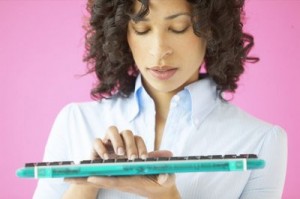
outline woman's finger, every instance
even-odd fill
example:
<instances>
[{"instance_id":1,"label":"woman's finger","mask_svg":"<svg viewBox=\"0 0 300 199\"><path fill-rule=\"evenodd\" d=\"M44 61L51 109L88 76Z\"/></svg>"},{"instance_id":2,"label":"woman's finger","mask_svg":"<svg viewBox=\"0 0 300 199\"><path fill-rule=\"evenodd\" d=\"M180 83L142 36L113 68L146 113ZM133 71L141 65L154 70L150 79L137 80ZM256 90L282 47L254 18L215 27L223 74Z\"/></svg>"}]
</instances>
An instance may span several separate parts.
<instances>
[{"instance_id":1,"label":"woman's finger","mask_svg":"<svg viewBox=\"0 0 300 199\"><path fill-rule=\"evenodd\" d=\"M108 144L109 142L110 141L113 147L115 154L120 155L120 156L125 155L125 148L122 137L121 136L118 130L115 126L110 126L107 131L104 139L104 143Z\"/></svg>"},{"instance_id":2,"label":"woman's finger","mask_svg":"<svg viewBox=\"0 0 300 199\"><path fill-rule=\"evenodd\" d=\"M157 178L157 182L161 185L165 187L170 187L174 185L175 183L175 175L173 174L159 174Z\"/></svg>"},{"instance_id":3,"label":"woman's finger","mask_svg":"<svg viewBox=\"0 0 300 199\"><path fill-rule=\"evenodd\" d=\"M136 136L134 137L138 152L138 156L142 159L146 159L147 157L147 149L144 141L140 136Z\"/></svg>"},{"instance_id":4,"label":"woman's finger","mask_svg":"<svg viewBox=\"0 0 300 199\"><path fill-rule=\"evenodd\" d=\"M103 159L107 159L109 158L107 149L106 148L103 142L100 138L96 138L98 139L95 139L92 152L92 159L98 159L99 157L99 156Z\"/></svg>"},{"instance_id":5,"label":"woman's finger","mask_svg":"<svg viewBox=\"0 0 300 199\"><path fill-rule=\"evenodd\" d=\"M138 156L138 151L137 146L135 140L135 138L132 132L128 130L124 130L126 131L122 131L121 134L124 141L126 150L127 158L133 160L137 158Z\"/></svg>"}]
</instances>

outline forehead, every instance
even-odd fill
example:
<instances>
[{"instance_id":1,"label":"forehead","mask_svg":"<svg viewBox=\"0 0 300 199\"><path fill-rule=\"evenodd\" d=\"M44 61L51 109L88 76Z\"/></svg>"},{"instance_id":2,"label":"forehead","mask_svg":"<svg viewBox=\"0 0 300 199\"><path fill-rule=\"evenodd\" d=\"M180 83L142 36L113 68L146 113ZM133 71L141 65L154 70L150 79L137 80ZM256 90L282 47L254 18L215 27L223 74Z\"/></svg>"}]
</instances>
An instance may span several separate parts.
<instances>
[{"instance_id":1,"label":"forehead","mask_svg":"<svg viewBox=\"0 0 300 199\"><path fill-rule=\"evenodd\" d=\"M190 3L187 2L187 0L148 0L149 6L149 13L146 17L145 15L146 18L151 17L151 15L154 15L167 16L171 14L182 12L189 13L191 12L191 7ZM136 0L135 0L134 4L133 9L134 14L137 14L140 10L142 6L142 4L140 1Z\"/></svg>"}]
</instances>

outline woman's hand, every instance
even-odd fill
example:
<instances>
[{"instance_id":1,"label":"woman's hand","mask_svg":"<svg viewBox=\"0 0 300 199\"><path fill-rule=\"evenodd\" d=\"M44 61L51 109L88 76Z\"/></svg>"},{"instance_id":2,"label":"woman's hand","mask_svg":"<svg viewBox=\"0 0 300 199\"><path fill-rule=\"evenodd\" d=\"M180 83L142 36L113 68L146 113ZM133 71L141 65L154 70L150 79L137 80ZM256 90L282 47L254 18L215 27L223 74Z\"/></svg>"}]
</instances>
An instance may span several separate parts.
<instances>
[{"instance_id":1,"label":"woman's hand","mask_svg":"<svg viewBox=\"0 0 300 199\"><path fill-rule=\"evenodd\" d=\"M102 158L103 159L115 158L117 156L126 156L127 158L132 160L138 158L138 157L143 159L147 158L147 150L144 142L142 138L138 136L133 135L132 131L127 130L120 132L118 130L115 126L111 126L107 131L105 136L104 139L97 139L95 140L92 154L92 159Z\"/></svg>"},{"instance_id":2,"label":"woman's hand","mask_svg":"<svg viewBox=\"0 0 300 199\"><path fill-rule=\"evenodd\" d=\"M66 182L74 183L78 185L86 185L90 187L96 187L99 189L112 189L135 194L153 199L158 198L162 199L165 198L171 198L173 199L180 198L175 182L175 175L165 174L161 174L159 175L143 176L109 177L93 177L93 176L86 178L75 178L65 179ZM102 159L115 158L118 156L125 156L131 159L140 158L144 159L148 157L168 157L172 156L172 153L168 151L156 151L148 153L144 142L142 138L134 135L131 131L126 130L126 131L119 132L117 128L112 126L108 130L104 138L105 139L96 139L93 149L92 156L93 159L102 158Z\"/></svg>"}]
</instances>

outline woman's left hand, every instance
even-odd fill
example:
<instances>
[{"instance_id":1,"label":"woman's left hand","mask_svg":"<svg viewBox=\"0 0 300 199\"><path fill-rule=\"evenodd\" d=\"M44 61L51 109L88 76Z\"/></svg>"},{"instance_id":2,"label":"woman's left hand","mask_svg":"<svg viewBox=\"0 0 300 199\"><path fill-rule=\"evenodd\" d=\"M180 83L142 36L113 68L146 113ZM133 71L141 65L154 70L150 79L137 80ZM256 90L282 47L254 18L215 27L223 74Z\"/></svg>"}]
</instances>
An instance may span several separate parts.
<instances>
[{"instance_id":1,"label":"woman's left hand","mask_svg":"<svg viewBox=\"0 0 300 199\"><path fill-rule=\"evenodd\" d=\"M96 187L100 189L115 189L120 191L127 192L153 199L160 198L158 199L170 198L175 199L180 198L175 182L175 174L159 174L161 175L141 176L137 176L115 177L99 177L77 178L69 178L64 180L69 183L73 183L82 185L86 185ZM172 156L172 153L168 151L156 151L148 153L148 157L168 157Z\"/></svg>"}]
</instances>

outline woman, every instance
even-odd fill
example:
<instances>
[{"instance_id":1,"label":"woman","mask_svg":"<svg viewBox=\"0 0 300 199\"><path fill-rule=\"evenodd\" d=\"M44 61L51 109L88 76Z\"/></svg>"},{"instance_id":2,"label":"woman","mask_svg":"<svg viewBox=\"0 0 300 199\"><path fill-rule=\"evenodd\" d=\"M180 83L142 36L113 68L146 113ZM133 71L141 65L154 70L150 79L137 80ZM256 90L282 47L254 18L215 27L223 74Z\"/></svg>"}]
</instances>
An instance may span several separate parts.
<instances>
[{"instance_id":1,"label":"woman","mask_svg":"<svg viewBox=\"0 0 300 199\"><path fill-rule=\"evenodd\" d=\"M273 198L281 198L285 177L287 149L286 135L283 129L261 121L230 104L223 97L224 92L234 92L246 61L254 62L258 59L247 56L253 44L253 37L242 32L241 16L243 12L244 0L95 0L89 2L88 6L91 16L87 34L87 53L85 59L91 66L90 72L95 72L99 80L98 84L92 91L93 96L98 100L94 102L71 104L65 107L57 117L46 147L44 161L81 160L89 158L92 147L92 158L108 158L115 155L125 155L131 159L153 156L171 156L226 154L254 153L267 162L265 169L250 172L212 173L190 173L171 175L123 177L92 177L81 179L67 179L63 181L40 181L35 194L35 198L143 198ZM200 75L200 70L206 73Z\"/></svg>"}]
</instances>

